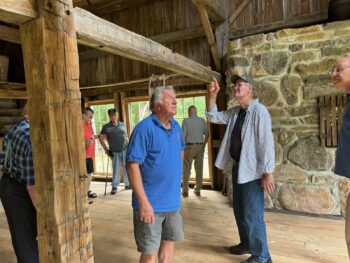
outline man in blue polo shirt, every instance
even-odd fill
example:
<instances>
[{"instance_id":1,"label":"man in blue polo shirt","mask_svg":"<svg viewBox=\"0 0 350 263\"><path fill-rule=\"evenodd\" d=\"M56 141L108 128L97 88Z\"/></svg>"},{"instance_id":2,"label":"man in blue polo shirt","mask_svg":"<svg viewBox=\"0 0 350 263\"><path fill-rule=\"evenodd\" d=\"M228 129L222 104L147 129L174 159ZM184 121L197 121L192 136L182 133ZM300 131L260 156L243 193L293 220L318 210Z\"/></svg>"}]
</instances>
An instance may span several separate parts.
<instances>
[{"instance_id":1,"label":"man in blue polo shirt","mask_svg":"<svg viewBox=\"0 0 350 263\"><path fill-rule=\"evenodd\" d=\"M350 178L350 166L349 162L350 150L350 55L341 58L337 61L334 67L330 70L331 75L331 79L334 86L348 94L347 97L347 102L344 111L341 130L340 131L338 144L336 156L335 171L334 172L339 175ZM348 195L346 207L345 229L345 233L346 241L348 249L349 257L350 259L350 195Z\"/></svg>"},{"instance_id":2,"label":"man in blue polo shirt","mask_svg":"<svg viewBox=\"0 0 350 263\"><path fill-rule=\"evenodd\" d=\"M132 204L134 211L134 233L138 251L141 252L140 263L156 262L157 256L160 263L171 262L174 250L174 242L183 239L182 218L180 213L181 199L181 183L183 152L185 145L182 134L181 128L177 122L173 119L177 111L176 102L176 96L172 87L157 87L151 96L150 103L151 115L139 123L135 128L131 136L127 152L127 169L133 193L132 200Z\"/></svg>"}]
</instances>

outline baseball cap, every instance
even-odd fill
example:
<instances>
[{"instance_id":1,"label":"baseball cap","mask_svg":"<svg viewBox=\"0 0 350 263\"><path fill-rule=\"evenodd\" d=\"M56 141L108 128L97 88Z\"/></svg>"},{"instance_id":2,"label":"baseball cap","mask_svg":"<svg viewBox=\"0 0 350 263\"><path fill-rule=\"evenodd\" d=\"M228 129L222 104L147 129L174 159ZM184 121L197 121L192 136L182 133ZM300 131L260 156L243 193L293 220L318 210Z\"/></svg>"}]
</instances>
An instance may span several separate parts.
<instances>
[{"instance_id":1,"label":"baseball cap","mask_svg":"<svg viewBox=\"0 0 350 263\"><path fill-rule=\"evenodd\" d=\"M243 82L248 83L254 86L255 83L253 79L248 75L233 75L232 74L231 79L232 84L235 84L238 80L242 80Z\"/></svg>"}]
</instances>

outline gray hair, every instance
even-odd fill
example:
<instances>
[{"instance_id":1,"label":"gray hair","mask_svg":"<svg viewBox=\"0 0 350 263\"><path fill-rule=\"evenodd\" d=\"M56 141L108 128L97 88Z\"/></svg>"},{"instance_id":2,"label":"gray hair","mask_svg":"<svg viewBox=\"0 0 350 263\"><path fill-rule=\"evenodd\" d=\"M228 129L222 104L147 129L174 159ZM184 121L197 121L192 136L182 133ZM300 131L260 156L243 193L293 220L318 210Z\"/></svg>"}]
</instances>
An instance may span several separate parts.
<instances>
[{"instance_id":1,"label":"gray hair","mask_svg":"<svg viewBox=\"0 0 350 263\"><path fill-rule=\"evenodd\" d=\"M161 103L162 97L162 92L166 90L169 90L174 91L174 90L173 86L159 86L161 87L157 87L152 93L149 103L149 107L152 112L153 112L157 103Z\"/></svg>"}]
</instances>

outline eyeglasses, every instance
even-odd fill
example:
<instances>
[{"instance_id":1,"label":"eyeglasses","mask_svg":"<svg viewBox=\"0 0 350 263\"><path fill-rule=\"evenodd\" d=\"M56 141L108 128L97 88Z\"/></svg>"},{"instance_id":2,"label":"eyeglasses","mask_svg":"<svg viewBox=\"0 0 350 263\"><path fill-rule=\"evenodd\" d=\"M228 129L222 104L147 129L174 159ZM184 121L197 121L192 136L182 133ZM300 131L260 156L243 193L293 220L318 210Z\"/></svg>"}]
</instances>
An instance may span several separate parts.
<instances>
[{"instance_id":1,"label":"eyeglasses","mask_svg":"<svg viewBox=\"0 0 350 263\"><path fill-rule=\"evenodd\" d=\"M233 83L231 87L233 88L237 87L241 87L249 83L244 82L240 81L242 82L238 82L234 84Z\"/></svg>"},{"instance_id":2,"label":"eyeglasses","mask_svg":"<svg viewBox=\"0 0 350 263\"><path fill-rule=\"evenodd\" d=\"M337 74L341 73L343 71L347 68L350 68L350 66L347 66L343 67L333 67L329 72L330 75Z\"/></svg>"}]
</instances>

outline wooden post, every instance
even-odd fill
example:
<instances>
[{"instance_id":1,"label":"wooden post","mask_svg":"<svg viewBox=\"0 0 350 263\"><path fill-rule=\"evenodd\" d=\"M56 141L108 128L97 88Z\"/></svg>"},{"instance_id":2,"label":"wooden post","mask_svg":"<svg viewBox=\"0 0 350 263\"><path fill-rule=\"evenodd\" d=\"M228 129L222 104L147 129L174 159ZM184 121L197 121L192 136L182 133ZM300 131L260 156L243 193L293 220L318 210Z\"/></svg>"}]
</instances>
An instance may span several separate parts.
<instances>
[{"instance_id":1,"label":"wooden post","mask_svg":"<svg viewBox=\"0 0 350 263\"><path fill-rule=\"evenodd\" d=\"M121 96L121 92L116 92L113 94L114 100L114 107L118 113L119 121L123 121L122 103Z\"/></svg>"},{"instance_id":2,"label":"wooden post","mask_svg":"<svg viewBox=\"0 0 350 263\"><path fill-rule=\"evenodd\" d=\"M85 157L81 115L81 101L79 89L79 65L76 35L72 9L72 0L37 0L39 18L26 24L20 26L20 32L24 58L26 81L29 103L31 141L32 141L35 172L35 183L37 200L38 239L40 263L55 262L59 263L68 262L93 262L91 227L89 216L89 206L87 201Z\"/></svg>"}]
</instances>

